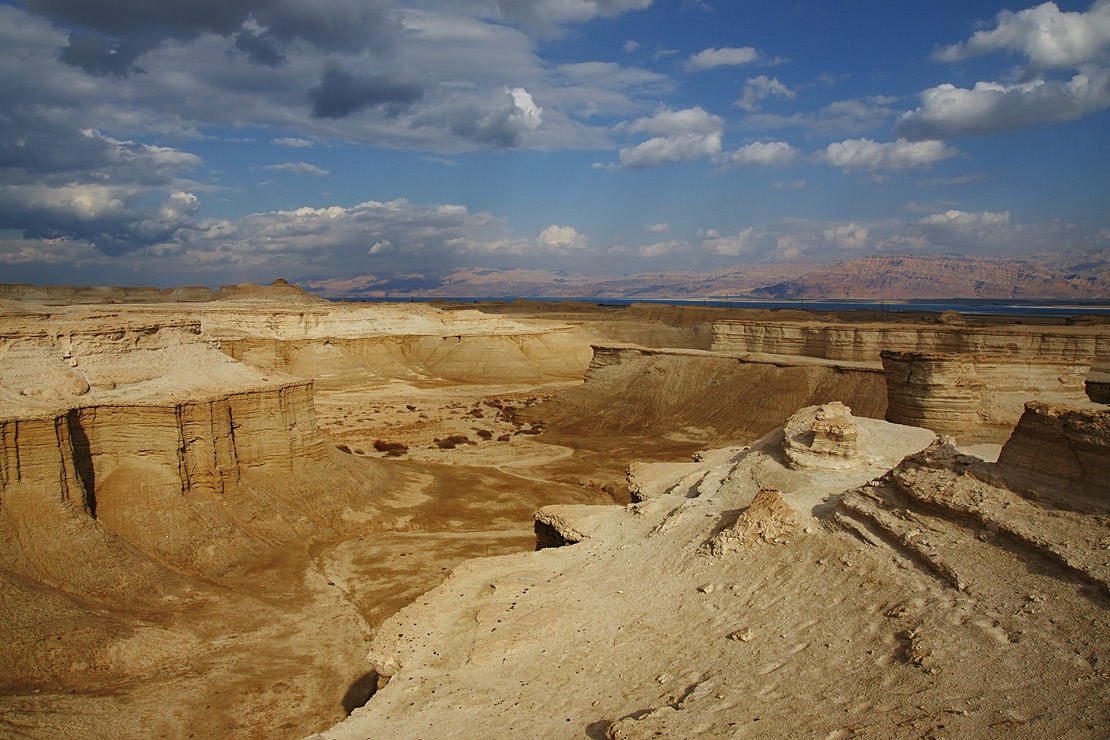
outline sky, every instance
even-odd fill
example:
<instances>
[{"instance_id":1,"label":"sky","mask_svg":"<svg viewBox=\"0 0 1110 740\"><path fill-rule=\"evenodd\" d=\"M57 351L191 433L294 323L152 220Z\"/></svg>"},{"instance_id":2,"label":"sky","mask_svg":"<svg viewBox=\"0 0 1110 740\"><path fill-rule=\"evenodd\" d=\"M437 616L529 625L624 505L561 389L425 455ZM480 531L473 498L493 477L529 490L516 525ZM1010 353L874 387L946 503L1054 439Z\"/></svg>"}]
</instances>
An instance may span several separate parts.
<instances>
[{"instance_id":1,"label":"sky","mask_svg":"<svg viewBox=\"0 0 1110 740\"><path fill-rule=\"evenodd\" d=\"M708 271L756 263L838 261L876 254L1004 256L1110 248L1110 0L1015 5L981 0L782 0L0 0L0 282L174 286L443 274L462 267L537 268L610 276L667 270Z\"/></svg>"}]
</instances>

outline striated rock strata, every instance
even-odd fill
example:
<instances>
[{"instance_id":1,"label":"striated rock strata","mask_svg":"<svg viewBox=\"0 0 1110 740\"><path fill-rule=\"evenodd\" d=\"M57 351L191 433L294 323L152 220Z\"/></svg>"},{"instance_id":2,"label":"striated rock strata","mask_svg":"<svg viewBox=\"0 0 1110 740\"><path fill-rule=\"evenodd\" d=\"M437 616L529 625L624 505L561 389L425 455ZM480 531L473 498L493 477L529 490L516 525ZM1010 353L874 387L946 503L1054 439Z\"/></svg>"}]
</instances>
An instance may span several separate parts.
<instances>
[{"instance_id":1,"label":"striated rock strata","mask_svg":"<svg viewBox=\"0 0 1110 740\"><path fill-rule=\"evenodd\" d=\"M854 324L748 321L714 321L712 350L724 352L753 352L814 357L833 360L878 361L882 351L900 352L1005 355L1015 358L1052 357L1090 366L1096 359L1110 358L1110 332L1104 327L985 326L880 324Z\"/></svg>"},{"instance_id":2,"label":"striated rock strata","mask_svg":"<svg viewBox=\"0 0 1110 740\"><path fill-rule=\"evenodd\" d=\"M1021 416L1026 400L1041 399L1057 402L1081 403L1086 401L1085 379L1088 366L1065 357L1024 357L1020 355L979 355L940 353L905 353L884 351L882 355L887 387L887 420L897 423L925 427L942 434L954 435L963 443L981 442L1000 443L1006 440Z\"/></svg>"},{"instance_id":3,"label":"striated rock strata","mask_svg":"<svg viewBox=\"0 0 1110 740\"><path fill-rule=\"evenodd\" d=\"M998 469L1009 488L1064 508L1110 515L1110 409L1067 406L1030 401L1025 408L1013 435L1003 448L998 461Z\"/></svg>"}]
</instances>

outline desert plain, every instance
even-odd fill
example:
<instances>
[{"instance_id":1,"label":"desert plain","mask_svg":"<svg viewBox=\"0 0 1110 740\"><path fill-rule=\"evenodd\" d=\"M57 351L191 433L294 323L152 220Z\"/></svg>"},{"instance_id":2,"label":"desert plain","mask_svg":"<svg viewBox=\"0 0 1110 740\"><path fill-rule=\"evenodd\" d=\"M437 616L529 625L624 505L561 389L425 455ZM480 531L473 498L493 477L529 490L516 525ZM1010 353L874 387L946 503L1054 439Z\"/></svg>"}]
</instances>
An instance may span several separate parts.
<instances>
[{"instance_id":1,"label":"desert plain","mask_svg":"<svg viewBox=\"0 0 1110 740\"><path fill-rule=\"evenodd\" d=\"M12 286L0 288L0 692L0 737L9 738L765 738L1105 738L1110 732L1110 384L1110 322L1097 316L1000 318L905 312L827 312L579 302L329 303L280 281L212 290L58 289Z\"/></svg>"}]
</instances>

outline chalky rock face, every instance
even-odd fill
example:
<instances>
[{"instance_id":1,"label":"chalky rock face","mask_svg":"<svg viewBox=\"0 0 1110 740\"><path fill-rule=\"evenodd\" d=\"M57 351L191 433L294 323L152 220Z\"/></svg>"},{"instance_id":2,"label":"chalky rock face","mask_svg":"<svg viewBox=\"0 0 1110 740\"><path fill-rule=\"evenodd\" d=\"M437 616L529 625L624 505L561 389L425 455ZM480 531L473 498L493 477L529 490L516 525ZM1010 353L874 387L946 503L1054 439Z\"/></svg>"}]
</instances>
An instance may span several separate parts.
<instances>
[{"instance_id":1,"label":"chalky rock face","mask_svg":"<svg viewBox=\"0 0 1110 740\"><path fill-rule=\"evenodd\" d=\"M837 360L878 361L881 351L901 352L1006 355L1013 357L1053 357L1090 365L1093 359L1110 358L1110 335L1100 328L1084 327L984 326L932 325L795 323L752 321L719 321L713 323L712 350L727 352L751 352L806 356Z\"/></svg>"},{"instance_id":2,"label":"chalky rock face","mask_svg":"<svg viewBox=\"0 0 1110 740\"><path fill-rule=\"evenodd\" d=\"M1084 403L1087 397L1084 383L1090 364L1065 357L1023 357L1019 355L981 355L944 353L882 352L882 362L886 372L887 400L886 419L891 422L928 428L938 433L956 436L961 443L981 442L1000 443L1006 440L1021 416L1026 400L1039 400L1066 403Z\"/></svg>"},{"instance_id":3,"label":"chalky rock face","mask_svg":"<svg viewBox=\"0 0 1110 740\"><path fill-rule=\"evenodd\" d=\"M1031 402L1025 405L1025 410L1012 436L1003 448L998 461L998 467L1009 488L1028 494L1038 500L1067 509L1110 515L1110 408L1080 407Z\"/></svg>"},{"instance_id":4,"label":"chalky rock face","mask_svg":"<svg viewBox=\"0 0 1110 740\"><path fill-rule=\"evenodd\" d=\"M858 430L848 407L838 401L820 406L804 409L790 418L784 427L784 442L783 449L788 465L792 469L811 468L844 468L854 465L857 451Z\"/></svg>"},{"instance_id":5,"label":"chalky rock face","mask_svg":"<svg viewBox=\"0 0 1110 740\"><path fill-rule=\"evenodd\" d=\"M200 322L187 320L149 323L96 314L75 319L52 318L33 331L0 327L0 539L11 545L7 564L28 576L72 593L103 597L103 584L61 572L68 528L83 533L91 526L100 531L83 540L90 548L89 562L97 563L100 539L116 537L154 561L178 571L214 578L261 555L276 543L298 539L335 524L336 510L320 511L310 496L272 497L268 479L299 480L303 492L314 488L308 480L330 457L316 427L311 381L286 376L271 378L224 355L201 338ZM74 575L89 571L88 563L70 564Z\"/></svg>"}]
</instances>

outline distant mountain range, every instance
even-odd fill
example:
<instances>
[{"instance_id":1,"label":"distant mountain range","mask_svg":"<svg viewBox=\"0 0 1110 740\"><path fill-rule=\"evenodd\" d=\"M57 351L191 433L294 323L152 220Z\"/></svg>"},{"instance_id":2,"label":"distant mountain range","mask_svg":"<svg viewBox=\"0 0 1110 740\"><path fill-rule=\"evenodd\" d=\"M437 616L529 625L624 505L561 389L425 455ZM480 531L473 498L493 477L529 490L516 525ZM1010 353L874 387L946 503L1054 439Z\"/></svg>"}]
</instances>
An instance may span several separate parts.
<instances>
[{"instance_id":1,"label":"distant mountain range","mask_svg":"<svg viewBox=\"0 0 1110 740\"><path fill-rule=\"evenodd\" d=\"M563 272L532 269L503 270L475 268L458 269L439 278L412 274L399 277L366 276L301 283L308 291L327 298L436 297L492 298L497 297L668 299L717 299L725 297L777 300L810 299L897 300L926 299L972 299L1031 300L1039 299L1110 300L1110 250L1095 252L1038 255L1019 259L974 258L954 256L872 256L831 264L812 263L749 265L708 273L674 272L645 273L619 277L592 277Z\"/></svg>"}]
</instances>

